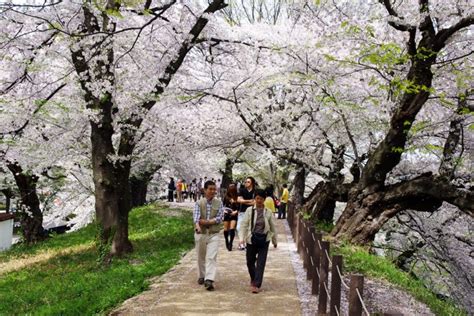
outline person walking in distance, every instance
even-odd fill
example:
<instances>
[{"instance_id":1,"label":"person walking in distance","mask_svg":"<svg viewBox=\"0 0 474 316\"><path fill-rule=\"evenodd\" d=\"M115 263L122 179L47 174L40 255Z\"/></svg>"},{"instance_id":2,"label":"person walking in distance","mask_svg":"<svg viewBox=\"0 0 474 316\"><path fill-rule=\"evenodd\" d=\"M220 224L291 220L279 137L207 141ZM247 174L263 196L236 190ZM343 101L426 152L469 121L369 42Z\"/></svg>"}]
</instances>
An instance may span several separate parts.
<instances>
[{"instance_id":1,"label":"person walking in distance","mask_svg":"<svg viewBox=\"0 0 474 316\"><path fill-rule=\"evenodd\" d=\"M189 190L190 192L189 196L191 203L192 201L196 202L197 200L197 181L195 177L190 184L189 186Z\"/></svg>"},{"instance_id":2,"label":"person walking in distance","mask_svg":"<svg viewBox=\"0 0 474 316\"><path fill-rule=\"evenodd\" d=\"M237 202L237 196L238 198L237 190L235 184L230 184L223 199L224 211L224 235L226 244L226 248L230 251L232 250L234 237L235 237L235 230L237 222L239 205Z\"/></svg>"},{"instance_id":3,"label":"person walking in distance","mask_svg":"<svg viewBox=\"0 0 474 316\"><path fill-rule=\"evenodd\" d=\"M240 229L240 225L245 215L247 208L254 205L255 189L255 179L252 177L247 177L244 183L244 187L242 187L238 195L237 203L240 203L239 210L237 225L237 231L241 230ZM244 250L246 246L239 244L239 249Z\"/></svg>"},{"instance_id":4,"label":"person walking in distance","mask_svg":"<svg viewBox=\"0 0 474 316\"><path fill-rule=\"evenodd\" d=\"M180 179L179 178L176 184L177 200L178 203L181 203L182 201L182 191L183 187L182 184L182 180Z\"/></svg>"},{"instance_id":5,"label":"person walking in distance","mask_svg":"<svg viewBox=\"0 0 474 316\"><path fill-rule=\"evenodd\" d=\"M197 183L197 200L198 200L203 196L202 191L203 193L203 180L201 177Z\"/></svg>"},{"instance_id":6,"label":"person walking in distance","mask_svg":"<svg viewBox=\"0 0 474 316\"><path fill-rule=\"evenodd\" d=\"M215 183L211 181L204 182L204 197L196 202L195 208L193 213L193 217L195 232L195 245L197 254L198 274L198 284L203 284L208 291L213 291L217 268L217 254L219 245L221 224L223 220L223 206L221 201L216 198L216 187Z\"/></svg>"},{"instance_id":7,"label":"person walking in distance","mask_svg":"<svg viewBox=\"0 0 474 316\"><path fill-rule=\"evenodd\" d=\"M240 227L239 234L240 245L246 244L246 258L247 266L251 281L251 293L258 293L263 281L263 278L270 240L275 248L277 247L277 235L273 220L273 215L271 210L265 208L264 203L266 196L264 190L258 189L255 193L255 206L248 207Z\"/></svg>"},{"instance_id":8,"label":"person walking in distance","mask_svg":"<svg viewBox=\"0 0 474 316\"><path fill-rule=\"evenodd\" d=\"M224 197L221 194L221 183L220 179L217 179L216 182L217 196L222 199Z\"/></svg>"},{"instance_id":9,"label":"person walking in distance","mask_svg":"<svg viewBox=\"0 0 474 316\"><path fill-rule=\"evenodd\" d=\"M289 196L289 192L287 188L287 184L283 184L283 189L280 201L280 204L278 214L278 219L285 219L286 217L286 210L288 202Z\"/></svg>"},{"instance_id":10,"label":"person walking in distance","mask_svg":"<svg viewBox=\"0 0 474 316\"><path fill-rule=\"evenodd\" d=\"M174 192L176 189L175 183L173 178L171 177L170 176L170 181L168 185L168 202L173 202L174 200Z\"/></svg>"}]
</instances>

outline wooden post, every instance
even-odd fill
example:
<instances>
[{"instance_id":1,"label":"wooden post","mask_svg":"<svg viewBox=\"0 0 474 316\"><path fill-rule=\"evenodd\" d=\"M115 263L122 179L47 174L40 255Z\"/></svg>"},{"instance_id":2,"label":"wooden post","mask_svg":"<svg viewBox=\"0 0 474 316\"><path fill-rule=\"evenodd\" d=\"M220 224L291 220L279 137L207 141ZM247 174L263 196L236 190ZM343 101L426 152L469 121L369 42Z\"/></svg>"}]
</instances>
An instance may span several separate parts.
<instances>
[{"instance_id":1,"label":"wooden post","mask_svg":"<svg viewBox=\"0 0 474 316\"><path fill-rule=\"evenodd\" d=\"M312 280L314 277L315 272L314 271L314 265L315 267L314 258L314 251L315 243L314 239L315 235L315 229L313 223L310 223L309 227L308 228L309 233L308 234L308 257L309 267L307 271L307 280Z\"/></svg>"},{"instance_id":2,"label":"wooden post","mask_svg":"<svg viewBox=\"0 0 474 316\"><path fill-rule=\"evenodd\" d=\"M321 251L319 247L319 242L321 242L322 238L322 234L320 233L316 233L315 236L315 240L313 258L314 265L313 269L314 277L312 281L312 294L314 295L318 295L319 293L319 282L320 278L318 274L320 268L321 256Z\"/></svg>"},{"instance_id":3,"label":"wooden post","mask_svg":"<svg viewBox=\"0 0 474 316\"><path fill-rule=\"evenodd\" d=\"M303 258L303 229L304 225L303 216L301 213L298 220L299 222L299 229L298 234L299 238L298 243L298 252L301 258L302 256Z\"/></svg>"},{"instance_id":4,"label":"wooden post","mask_svg":"<svg viewBox=\"0 0 474 316\"><path fill-rule=\"evenodd\" d=\"M306 227L305 237L306 245L305 250L306 250L305 254L307 262L307 280L311 280L312 278L312 272L313 266L312 262L311 253L313 243L312 234L310 228L312 225L311 221L308 221Z\"/></svg>"},{"instance_id":5,"label":"wooden post","mask_svg":"<svg viewBox=\"0 0 474 316\"><path fill-rule=\"evenodd\" d=\"M321 241L321 247L322 245L321 254L320 279L319 282L319 298L318 311L318 315L326 315L328 294L326 291L326 288L328 284L328 280L329 260L328 256L326 254L326 250L329 255L330 246L329 242L325 241Z\"/></svg>"},{"instance_id":6,"label":"wooden post","mask_svg":"<svg viewBox=\"0 0 474 316\"><path fill-rule=\"evenodd\" d=\"M297 247L297 252L300 253L300 237L299 232L300 234L300 225L299 214L297 214L295 219L296 223L295 235L294 239Z\"/></svg>"},{"instance_id":7,"label":"wooden post","mask_svg":"<svg viewBox=\"0 0 474 316\"><path fill-rule=\"evenodd\" d=\"M331 276L332 276L331 280L330 311L330 316L336 316L342 312L340 312L341 292L341 279L338 272L337 268L339 267L339 271L342 273L343 257L340 255L334 255L332 258Z\"/></svg>"},{"instance_id":8,"label":"wooden post","mask_svg":"<svg viewBox=\"0 0 474 316\"><path fill-rule=\"evenodd\" d=\"M308 242L307 225L308 225L306 220L305 222L303 218L302 233L302 253L301 253L303 261L303 266L306 271L309 269L309 262L307 254Z\"/></svg>"},{"instance_id":9,"label":"wooden post","mask_svg":"<svg viewBox=\"0 0 474 316\"><path fill-rule=\"evenodd\" d=\"M290 225L292 228L291 232L292 232L293 239L296 240L295 238L295 234L296 226L295 219L297 216L296 210L293 208L292 216L291 217L291 221Z\"/></svg>"},{"instance_id":10,"label":"wooden post","mask_svg":"<svg viewBox=\"0 0 474 316\"><path fill-rule=\"evenodd\" d=\"M349 316L358 316L362 315L362 305L356 291L358 289L361 296L362 298L363 292L364 275L351 275L350 287L349 296Z\"/></svg>"},{"instance_id":11,"label":"wooden post","mask_svg":"<svg viewBox=\"0 0 474 316\"><path fill-rule=\"evenodd\" d=\"M294 210L293 203L290 202L292 201L288 201L287 210L287 220L291 229L292 233L294 230L293 224L294 222L293 220L294 216Z\"/></svg>"},{"instance_id":12,"label":"wooden post","mask_svg":"<svg viewBox=\"0 0 474 316\"><path fill-rule=\"evenodd\" d=\"M291 227L291 206L289 202L287 205L287 219L290 229ZM277 212L278 214L278 207L276 207Z\"/></svg>"}]
</instances>

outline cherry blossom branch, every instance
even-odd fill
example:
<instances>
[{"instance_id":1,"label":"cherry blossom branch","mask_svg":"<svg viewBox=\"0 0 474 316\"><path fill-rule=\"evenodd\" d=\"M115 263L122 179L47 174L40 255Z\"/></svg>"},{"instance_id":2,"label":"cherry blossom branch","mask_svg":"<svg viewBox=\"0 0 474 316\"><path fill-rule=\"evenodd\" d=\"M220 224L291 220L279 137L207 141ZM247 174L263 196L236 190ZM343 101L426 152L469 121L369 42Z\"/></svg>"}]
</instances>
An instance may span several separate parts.
<instances>
[{"instance_id":1,"label":"cherry blossom branch","mask_svg":"<svg viewBox=\"0 0 474 316\"><path fill-rule=\"evenodd\" d=\"M38 113L43 106L50 100L61 90L68 84L64 83L63 83L52 92L43 100L41 100L38 104L37 108L33 111L32 116ZM17 135L21 133L28 125L30 123L30 119L28 119L21 127L15 130L6 132L0 132L0 138L6 135Z\"/></svg>"}]
</instances>

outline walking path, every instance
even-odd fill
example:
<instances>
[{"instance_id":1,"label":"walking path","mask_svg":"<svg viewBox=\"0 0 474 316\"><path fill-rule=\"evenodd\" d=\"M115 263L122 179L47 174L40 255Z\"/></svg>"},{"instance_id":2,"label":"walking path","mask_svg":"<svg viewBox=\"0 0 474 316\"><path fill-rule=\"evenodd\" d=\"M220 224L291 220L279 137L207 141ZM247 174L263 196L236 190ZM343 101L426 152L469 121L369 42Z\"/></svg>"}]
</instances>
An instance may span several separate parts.
<instances>
[{"instance_id":1,"label":"walking path","mask_svg":"<svg viewBox=\"0 0 474 316\"><path fill-rule=\"evenodd\" d=\"M300 304L295 277L290 259L289 245L282 220L275 220L278 233L278 249L270 245L262 288L260 294L251 294L245 258L245 251L234 250L230 252L226 250L223 235L220 245L218 256L218 274L215 284L216 290L212 292L206 291L203 286L197 284L196 252L193 250L183 257L180 263L164 275L153 280L149 290L124 302L119 308L112 312L112 315L210 315L301 315ZM238 241L234 239L234 248L236 248Z\"/></svg>"},{"instance_id":2,"label":"walking path","mask_svg":"<svg viewBox=\"0 0 474 316\"><path fill-rule=\"evenodd\" d=\"M318 305L317 296L311 295L311 281L306 280L306 272L303 268L301 259L297 252L286 221L275 219L278 235L278 248L274 248L270 245L262 288L259 294L250 293L249 279L245 259L245 252L236 249L230 252L226 250L223 235L218 255L218 274L215 284L216 290L212 292L206 291L203 286L197 284L197 261L194 249L187 253L177 265L163 276L152 279L149 290L129 299L110 314L113 315L271 315L300 315L307 316L316 314ZM366 278L364 286L364 295L369 311L395 311L404 315L434 315L425 304L420 303L407 293L383 281ZM171 210L179 208L193 209L194 203L170 203ZM341 307L343 316L348 313L346 293L342 296ZM237 248L238 241L234 240L234 248Z\"/></svg>"}]
</instances>

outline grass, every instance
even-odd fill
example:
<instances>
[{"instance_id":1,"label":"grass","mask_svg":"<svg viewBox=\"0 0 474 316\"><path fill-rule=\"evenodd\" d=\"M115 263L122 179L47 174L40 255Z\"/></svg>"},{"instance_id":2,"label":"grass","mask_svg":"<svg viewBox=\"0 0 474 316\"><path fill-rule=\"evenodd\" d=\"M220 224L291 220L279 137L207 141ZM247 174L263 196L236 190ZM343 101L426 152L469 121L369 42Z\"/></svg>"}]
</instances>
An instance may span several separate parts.
<instances>
[{"instance_id":1,"label":"grass","mask_svg":"<svg viewBox=\"0 0 474 316\"><path fill-rule=\"evenodd\" d=\"M46 251L65 249L71 247L90 244L85 250L56 256L44 262L33 264L20 270L4 274L0 278L0 315L21 314L57 315L104 314L109 312L122 301L147 289L150 277L161 275L175 265L184 253L193 246L193 238L190 212L184 210L182 216L166 217L167 208L157 205L134 209L130 215L130 237L135 248L134 253L123 259L114 259L110 266L106 268L101 267L96 263L97 253L93 242L95 234L95 225L90 225L76 232L57 236L30 248L20 245L0 255L0 261L11 260L25 255L30 256Z\"/></svg>"},{"instance_id":2,"label":"grass","mask_svg":"<svg viewBox=\"0 0 474 316\"><path fill-rule=\"evenodd\" d=\"M425 303L435 315L467 315L465 312L455 306L453 302L441 300L435 294L425 287L421 281L412 277L407 273L400 270L389 260L385 258L369 254L364 248L348 245L340 245L331 250L332 254L339 254L344 256L344 270L350 272L358 272L374 278L387 280L388 282L397 286L410 294L419 301Z\"/></svg>"}]
</instances>

